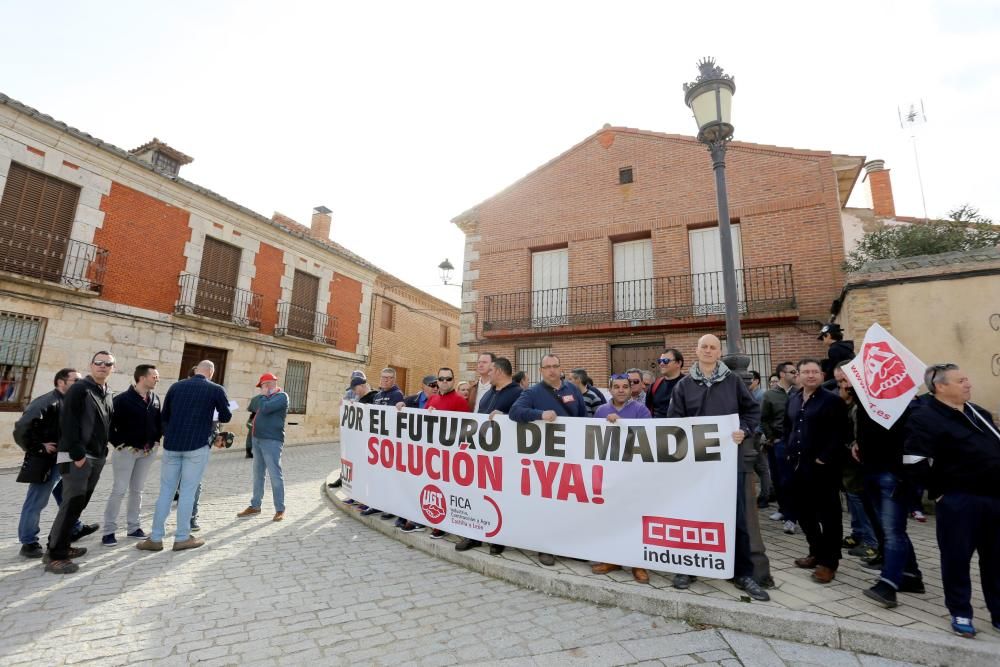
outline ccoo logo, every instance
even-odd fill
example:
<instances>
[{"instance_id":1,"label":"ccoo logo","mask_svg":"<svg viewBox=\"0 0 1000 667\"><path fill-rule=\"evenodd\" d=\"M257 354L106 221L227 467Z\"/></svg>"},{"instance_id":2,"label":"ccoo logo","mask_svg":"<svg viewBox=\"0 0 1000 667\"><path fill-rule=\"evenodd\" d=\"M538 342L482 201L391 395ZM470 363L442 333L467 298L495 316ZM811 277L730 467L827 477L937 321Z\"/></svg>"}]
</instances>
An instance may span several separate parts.
<instances>
[{"instance_id":1,"label":"ccoo logo","mask_svg":"<svg viewBox=\"0 0 1000 667\"><path fill-rule=\"evenodd\" d=\"M904 394L916 385L907 371L906 365L897 353L893 351L887 342L880 342L865 344L862 357L866 384L868 389L869 397L876 399L891 399L896 398Z\"/></svg>"},{"instance_id":2,"label":"ccoo logo","mask_svg":"<svg viewBox=\"0 0 1000 667\"><path fill-rule=\"evenodd\" d=\"M442 491L434 485L426 485L420 492L419 500L422 511L428 522L435 525L441 523L444 519L447 513L446 500Z\"/></svg>"}]
</instances>

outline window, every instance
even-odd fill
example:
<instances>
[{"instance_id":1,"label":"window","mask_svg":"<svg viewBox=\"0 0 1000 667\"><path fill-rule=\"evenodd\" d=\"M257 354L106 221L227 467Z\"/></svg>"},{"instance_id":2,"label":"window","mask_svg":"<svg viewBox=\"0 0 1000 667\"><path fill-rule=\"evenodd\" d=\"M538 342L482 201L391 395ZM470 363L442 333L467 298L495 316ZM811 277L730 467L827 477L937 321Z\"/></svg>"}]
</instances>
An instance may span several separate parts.
<instances>
[{"instance_id":1,"label":"window","mask_svg":"<svg viewBox=\"0 0 1000 667\"><path fill-rule=\"evenodd\" d=\"M299 361L288 359L283 389L287 393L289 400L288 414L306 414L306 409L310 370L310 362Z\"/></svg>"},{"instance_id":2,"label":"window","mask_svg":"<svg viewBox=\"0 0 1000 667\"><path fill-rule=\"evenodd\" d=\"M295 269L294 275L291 302L287 318L287 330L288 334L299 338L312 339L316 336L317 324L317 307L319 291L319 277Z\"/></svg>"},{"instance_id":3,"label":"window","mask_svg":"<svg viewBox=\"0 0 1000 667\"><path fill-rule=\"evenodd\" d=\"M42 318L0 311L0 410L20 411L24 409L29 401L46 321Z\"/></svg>"},{"instance_id":4,"label":"window","mask_svg":"<svg viewBox=\"0 0 1000 667\"><path fill-rule=\"evenodd\" d=\"M532 327L547 327L567 324L568 268L568 249L532 252Z\"/></svg>"},{"instance_id":5,"label":"window","mask_svg":"<svg viewBox=\"0 0 1000 667\"><path fill-rule=\"evenodd\" d=\"M80 189L34 170L11 162L0 205L0 270L52 282L60 282L66 271L65 266Z\"/></svg>"},{"instance_id":6,"label":"window","mask_svg":"<svg viewBox=\"0 0 1000 667\"><path fill-rule=\"evenodd\" d=\"M689 245L692 287L695 315L720 314L725 312L725 303L723 282L721 245L719 227L689 230ZM746 312L746 304L744 294L740 225L732 224L731 231L733 261L736 272L738 303L740 312Z\"/></svg>"},{"instance_id":7,"label":"window","mask_svg":"<svg viewBox=\"0 0 1000 667\"><path fill-rule=\"evenodd\" d=\"M442 324L440 326L440 345L445 348L449 347L449 326Z\"/></svg>"},{"instance_id":8,"label":"window","mask_svg":"<svg viewBox=\"0 0 1000 667\"><path fill-rule=\"evenodd\" d=\"M394 329L394 320L395 308L394 304L388 302L383 300L381 304L381 309L380 313L381 319L381 327L385 329L392 330Z\"/></svg>"},{"instance_id":9,"label":"window","mask_svg":"<svg viewBox=\"0 0 1000 667\"><path fill-rule=\"evenodd\" d=\"M153 152L153 158L152 162L154 169L168 176L175 176L179 173L180 163L176 160L159 151Z\"/></svg>"},{"instance_id":10,"label":"window","mask_svg":"<svg viewBox=\"0 0 1000 667\"><path fill-rule=\"evenodd\" d=\"M633 169L630 167L624 167L619 169L619 184L623 185L633 183Z\"/></svg>"},{"instance_id":11,"label":"window","mask_svg":"<svg viewBox=\"0 0 1000 667\"><path fill-rule=\"evenodd\" d=\"M224 320L232 319L242 252L239 248L211 237L205 237L200 268L195 294L193 312L198 315ZM189 298L190 294L183 297Z\"/></svg>"},{"instance_id":12,"label":"window","mask_svg":"<svg viewBox=\"0 0 1000 667\"><path fill-rule=\"evenodd\" d=\"M542 358L551 352L551 347L538 347L534 348L524 348L518 349L516 354L517 364L515 371L524 371L530 383L534 384L541 380L540 366Z\"/></svg>"},{"instance_id":13,"label":"window","mask_svg":"<svg viewBox=\"0 0 1000 667\"><path fill-rule=\"evenodd\" d=\"M628 321L650 319L654 316L653 271L652 239L641 239L633 241L614 243L613 248L615 295L615 319Z\"/></svg>"},{"instance_id":14,"label":"window","mask_svg":"<svg viewBox=\"0 0 1000 667\"><path fill-rule=\"evenodd\" d=\"M742 342L744 351L750 358L750 362L748 370L755 370L759 372L766 383L766 379L769 374L773 372L771 357L769 336L766 334L757 334L742 337ZM722 355L728 354L728 349L726 340L723 336L722 340Z\"/></svg>"}]
</instances>

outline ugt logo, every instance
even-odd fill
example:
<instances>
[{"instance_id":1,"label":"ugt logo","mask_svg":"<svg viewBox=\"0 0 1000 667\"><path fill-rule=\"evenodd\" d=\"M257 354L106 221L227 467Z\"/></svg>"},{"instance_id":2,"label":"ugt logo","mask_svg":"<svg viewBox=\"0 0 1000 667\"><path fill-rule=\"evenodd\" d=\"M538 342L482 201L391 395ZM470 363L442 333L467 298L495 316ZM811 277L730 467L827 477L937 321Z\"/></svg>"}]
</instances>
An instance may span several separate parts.
<instances>
[{"instance_id":1,"label":"ugt logo","mask_svg":"<svg viewBox=\"0 0 1000 667\"><path fill-rule=\"evenodd\" d=\"M341 478L343 483L350 485L353 477L353 464L349 460L341 458Z\"/></svg>"},{"instance_id":2,"label":"ugt logo","mask_svg":"<svg viewBox=\"0 0 1000 667\"><path fill-rule=\"evenodd\" d=\"M891 399L896 398L904 394L916 385L907 371L906 365L897 353L893 351L887 342L881 341L864 345L862 356L865 380L870 398L878 399Z\"/></svg>"},{"instance_id":3,"label":"ugt logo","mask_svg":"<svg viewBox=\"0 0 1000 667\"><path fill-rule=\"evenodd\" d=\"M720 522L704 522L653 516L643 516L643 533L642 540L644 544L658 547L716 552L724 553L726 549L725 526Z\"/></svg>"},{"instance_id":4,"label":"ugt logo","mask_svg":"<svg viewBox=\"0 0 1000 667\"><path fill-rule=\"evenodd\" d=\"M421 490L419 498L422 511L428 522L435 525L441 523L447 514L446 499L441 489L431 484L426 486Z\"/></svg>"}]
</instances>

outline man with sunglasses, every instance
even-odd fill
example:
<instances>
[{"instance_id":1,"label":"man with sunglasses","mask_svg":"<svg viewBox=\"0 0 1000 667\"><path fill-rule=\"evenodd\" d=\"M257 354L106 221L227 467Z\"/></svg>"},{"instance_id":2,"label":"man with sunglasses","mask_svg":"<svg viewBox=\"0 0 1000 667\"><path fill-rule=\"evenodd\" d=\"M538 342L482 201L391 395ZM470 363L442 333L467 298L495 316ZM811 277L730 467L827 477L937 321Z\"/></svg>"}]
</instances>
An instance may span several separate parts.
<instances>
[{"instance_id":1,"label":"man with sunglasses","mask_svg":"<svg viewBox=\"0 0 1000 667\"><path fill-rule=\"evenodd\" d=\"M525 423L540 420L551 422L560 417L587 417L586 407L582 396L576 386L569 382L560 379L560 360L558 356L550 353L542 357L540 364L542 381L522 392L510 410L509 416L514 422ZM539 553L539 560L543 565L552 566L556 563L553 554Z\"/></svg>"},{"instance_id":2,"label":"man with sunglasses","mask_svg":"<svg viewBox=\"0 0 1000 667\"><path fill-rule=\"evenodd\" d=\"M660 354L657 361L660 375L653 383L646 396L645 405L654 418L666 418L669 406L670 398L674 388L681 379L684 360L680 351L674 348L669 348Z\"/></svg>"},{"instance_id":3,"label":"man with sunglasses","mask_svg":"<svg viewBox=\"0 0 1000 667\"><path fill-rule=\"evenodd\" d=\"M642 378L642 370L635 368L629 368L626 372L629 378L631 394L631 398L643 404L646 404L646 393Z\"/></svg>"},{"instance_id":4,"label":"man with sunglasses","mask_svg":"<svg viewBox=\"0 0 1000 667\"><path fill-rule=\"evenodd\" d=\"M71 535L73 527L88 504L100 478L106 459L114 409L111 392L106 383L115 365L114 357L107 351L99 351L93 356L90 366L90 374L70 386L66 392L60 417L60 438L56 460L63 485L63 499L48 538L48 552L43 559L46 563L46 571L57 574L69 574L78 571L79 566L71 560L85 554L87 549L71 547Z\"/></svg>"},{"instance_id":5,"label":"man with sunglasses","mask_svg":"<svg viewBox=\"0 0 1000 667\"><path fill-rule=\"evenodd\" d=\"M956 365L948 363L931 366L925 371L924 382L932 397L921 400L906 422L903 461L909 477L925 485L936 504L937 539L941 557L942 583L954 633L967 638L975 637L971 599L970 563L973 552L978 552L982 590L993 628L1000 633L1000 434L988 410L970 402L972 385L967 374Z\"/></svg>"},{"instance_id":6,"label":"man with sunglasses","mask_svg":"<svg viewBox=\"0 0 1000 667\"><path fill-rule=\"evenodd\" d=\"M738 447L746 438L751 438L760 420L760 406L750 393L742 379L733 374L721 359L721 340L712 334L706 334L699 339L696 353L698 360L689 373L674 387L668 412L670 418L739 414L740 429L732 433L732 439ZM754 577L755 564L751 556L750 534L748 530L745 483L746 475L737 474L734 570L734 585L755 600L768 601L770 597ZM677 574L674 578L674 587L681 589L689 588L691 579L689 575ZM766 562L766 555L760 569L768 577L769 566Z\"/></svg>"}]
</instances>

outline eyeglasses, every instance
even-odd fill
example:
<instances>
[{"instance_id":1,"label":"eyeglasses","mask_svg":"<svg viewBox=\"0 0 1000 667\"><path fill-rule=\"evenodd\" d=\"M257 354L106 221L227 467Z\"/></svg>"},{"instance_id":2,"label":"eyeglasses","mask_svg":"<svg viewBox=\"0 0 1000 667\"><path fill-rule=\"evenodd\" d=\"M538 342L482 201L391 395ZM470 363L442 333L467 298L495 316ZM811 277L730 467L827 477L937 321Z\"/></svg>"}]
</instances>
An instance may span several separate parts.
<instances>
[{"instance_id":1,"label":"eyeglasses","mask_svg":"<svg viewBox=\"0 0 1000 667\"><path fill-rule=\"evenodd\" d=\"M661 365L666 365L676 360L669 358L661 358L659 359L658 360L658 364Z\"/></svg>"},{"instance_id":2,"label":"eyeglasses","mask_svg":"<svg viewBox=\"0 0 1000 667\"><path fill-rule=\"evenodd\" d=\"M450 382L454 380L454 377L448 377L438 376L438 378L437 378L439 382Z\"/></svg>"},{"instance_id":3,"label":"eyeglasses","mask_svg":"<svg viewBox=\"0 0 1000 667\"><path fill-rule=\"evenodd\" d=\"M92 363L94 366L112 368L116 363L112 361L93 361Z\"/></svg>"},{"instance_id":4,"label":"eyeglasses","mask_svg":"<svg viewBox=\"0 0 1000 667\"><path fill-rule=\"evenodd\" d=\"M793 375L798 375L800 371L793 369L788 370L782 371L783 373Z\"/></svg>"},{"instance_id":5,"label":"eyeglasses","mask_svg":"<svg viewBox=\"0 0 1000 667\"><path fill-rule=\"evenodd\" d=\"M436 382L434 383L428 384L427 386L431 388L435 388L435 390L438 386Z\"/></svg>"}]
</instances>

